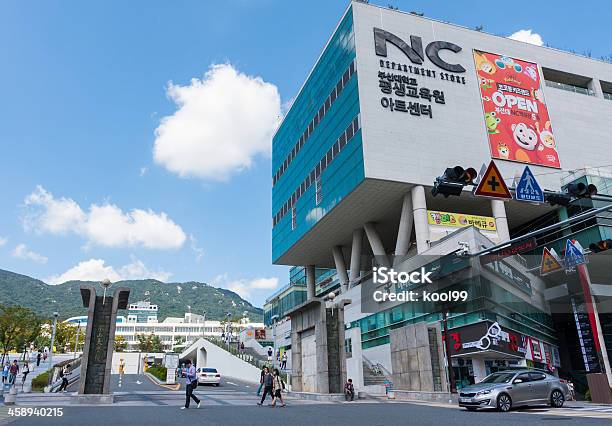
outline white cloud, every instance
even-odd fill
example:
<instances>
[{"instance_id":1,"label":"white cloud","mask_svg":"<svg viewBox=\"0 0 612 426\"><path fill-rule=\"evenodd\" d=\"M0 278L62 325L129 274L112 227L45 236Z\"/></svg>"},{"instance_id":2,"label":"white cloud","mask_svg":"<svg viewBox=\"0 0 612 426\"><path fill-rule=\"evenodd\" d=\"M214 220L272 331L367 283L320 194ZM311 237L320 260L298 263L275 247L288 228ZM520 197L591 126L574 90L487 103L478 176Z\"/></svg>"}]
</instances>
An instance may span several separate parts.
<instances>
[{"instance_id":1,"label":"white cloud","mask_svg":"<svg viewBox=\"0 0 612 426\"><path fill-rule=\"evenodd\" d=\"M33 251L29 249L26 244L20 243L22 244L17 245L13 251L13 257L20 259L27 260L31 260L37 263L43 264L47 263L48 259L47 257Z\"/></svg>"},{"instance_id":2,"label":"white cloud","mask_svg":"<svg viewBox=\"0 0 612 426\"><path fill-rule=\"evenodd\" d=\"M148 170L147 167L141 167L139 171L139 176L142 177L146 174Z\"/></svg>"},{"instance_id":3,"label":"white cloud","mask_svg":"<svg viewBox=\"0 0 612 426\"><path fill-rule=\"evenodd\" d=\"M230 280L227 273L217 276L211 280L211 285L228 289L236 293L243 298L249 298L252 294L253 291L262 290L272 290L278 287L279 279L275 277L268 278L240 279Z\"/></svg>"},{"instance_id":4,"label":"white cloud","mask_svg":"<svg viewBox=\"0 0 612 426\"><path fill-rule=\"evenodd\" d=\"M117 270L110 265L106 265L104 260L100 259L90 259L79 263L62 274L49 277L44 281L53 284L60 284L65 282L74 280L83 281L101 281L108 278L112 282L135 279L156 279L160 281L166 281L173 275L160 269L156 271L148 269L143 262L133 257L130 263L121 267Z\"/></svg>"},{"instance_id":5,"label":"white cloud","mask_svg":"<svg viewBox=\"0 0 612 426\"><path fill-rule=\"evenodd\" d=\"M5 245L7 243L8 239L8 238L0 236L0 247Z\"/></svg>"},{"instance_id":6,"label":"white cloud","mask_svg":"<svg viewBox=\"0 0 612 426\"><path fill-rule=\"evenodd\" d=\"M508 37L509 38L515 40L524 42L540 46L544 44L543 40L540 34L532 32L532 29L524 29L515 32Z\"/></svg>"},{"instance_id":7,"label":"white cloud","mask_svg":"<svg viewBox=\"0 0 612 426\"><path fill-rule=\"evenodd\" d=\"M151 210L134 209L129 212L123 212L117 205L105 203L101 205L91 204L87 213L74 200L65 198L56 198L41 186L37 186L36 190L25 199L26 213L23 220L25 229L40 233L61 234L74 233L87 239L90 244L112 247L139 246L151 249L169 249L180 248L186 240L186 235L180 226L175 223L164 213L156 213Z\"/></svg>"},{"instance_id":8,"label":"white cloud","mask_svg":"<svg viewBox=\"0 0 612 426\"><path fill-rule=\"evenodd\" d=\"M167 96L176 104L178 109L174 114L164 117L155 131L154 158L156 162L182 177L194 177L210 180L226 180L233 174L249 168L257 155L269 155L271 148L271 139L281 119L281 102L277 87L258 78L238 72L231 64L216 64L211 66L201 79L195 78L188 85L182 86L169 83L167 89Z\"/></svg>"}]
</instances>

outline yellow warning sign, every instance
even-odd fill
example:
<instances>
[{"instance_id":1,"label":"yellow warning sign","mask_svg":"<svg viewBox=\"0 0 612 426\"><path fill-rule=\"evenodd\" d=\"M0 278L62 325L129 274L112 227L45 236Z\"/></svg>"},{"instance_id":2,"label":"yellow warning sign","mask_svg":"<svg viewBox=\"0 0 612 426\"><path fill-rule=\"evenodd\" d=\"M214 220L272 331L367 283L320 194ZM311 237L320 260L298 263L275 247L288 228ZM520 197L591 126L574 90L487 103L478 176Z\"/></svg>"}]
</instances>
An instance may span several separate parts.
<instances>
[{"instance_id":1,"label":"yellow warning sign","mask_svg":"<svg viewBox=\"0 0 612 426\"><path fill-rule=\"evenodd\" d=\"M554 249L549 249L545 247L543 252L540 270L540 275L545 275L563 269L563 267L560 262L558 257Z\"/></svg>"},{"instance_id":2,"label":"yellow warning sign","mask_svg":"<svg viewBox=\"0 0 612 426\"><path fill-rule=\"evenodd\" d=\"M512 195L509 190L500 172L494 162L491 161L480 181L474 193L477 196L481 196L505 199L512 199Z\"/></svg>"}]
</instances>

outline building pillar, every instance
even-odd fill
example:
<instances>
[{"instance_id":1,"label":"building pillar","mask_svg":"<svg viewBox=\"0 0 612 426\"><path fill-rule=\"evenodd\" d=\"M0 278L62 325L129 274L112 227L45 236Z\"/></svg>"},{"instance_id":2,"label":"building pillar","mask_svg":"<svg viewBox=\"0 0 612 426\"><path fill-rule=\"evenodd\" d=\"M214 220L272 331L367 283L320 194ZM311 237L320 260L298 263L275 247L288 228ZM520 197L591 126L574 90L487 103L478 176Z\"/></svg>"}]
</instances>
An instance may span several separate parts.
<instances>
[{"instance_id":1,"label":"building pillar","mask_svg":"<svg viewBox=\"0 0 612 426\"><path fill-rule=\"evenodd\" d=\"M506 213L505 206L504 202L500 200L491 200L492 213L496 223L497 232L501 243L510 240L510 236Z\"/></svg>"},{"instance_id":2,"label":"building pillar","mask_svg":"<svg viewBox=\"0 0 612 426\"><path fill-rule=\"evenodd\" d=\"M412 199L411 194L408 193L404 195L398 232L395 251L395 256L405 256L409 250L413 224Z\"/></svg>"},{"instance_id":3,"label":"building pillar","mask_svg":"<svg viewBox=\"0 0 612 426\"><path fill-rule=\"evenodd\" d=\"M364 232L362 228L360 228L353 231L352 243L350 263L350 268L349 285L352 286L359 279L361 270L360 271L361 266L360 263L362 251L363 233Z\"/></svg>"},{"instance_id":4,"label":"building pillar","mask_svg":"<svg viewBox=\"0 0 612 426\"><path fill-rule=\"evenodd\" d=\"M481 381L487 376L485 363L483 359L473 358L472 359L472 363L474 375L474 379L475 383L477 383Z\"/></svg>"},{"instance_id":5,"label":"building pillar","mask_svg":"<svg viewBox=\"0 0 612 426\"><path fill-rule=\"evenodd\" d=\"M314 299L315 295L315 266L313 265L307 265L305 269L306 269L306 273L307 295L307 300L311 300Z\"/></svg>"},{"instance_id":6,"label":"building pillar","mask_svg":"<svg viewBox=\"0 0 612 426\"><path fill-rule=\"evenodd\" d=\"M369 242L373 253L378 263L382 266L389 266L388 260L384 246L373 223L369 222L364 224L364 229Z\"/></svg>"},{"instance_id":7,"label":"building pillar","mask_svg":"<svg viewBox=\"0 0 612 426\"><path fill-rule=\"evenodd\" d=\"M415 230L415 234L417 246L417 252L421 253L429 249L429 227L427 217L427 208L424 187L419 185L412 188L411 195L412 201L413 217Z\"/></svg>"},{"instance_id":8,"label":"building pillar","mask_svg":"<svg viewBox=\"0 0 612 426\"><path fill-rule=\"evenodd\" d=\"M334 258L335 266L337 272L341 287L341 292L345 292L348 288L349 279L347 274L346 265L343 254L341 246L334 246L332 249L332 253Z\"/></svg>"}]
</instances>

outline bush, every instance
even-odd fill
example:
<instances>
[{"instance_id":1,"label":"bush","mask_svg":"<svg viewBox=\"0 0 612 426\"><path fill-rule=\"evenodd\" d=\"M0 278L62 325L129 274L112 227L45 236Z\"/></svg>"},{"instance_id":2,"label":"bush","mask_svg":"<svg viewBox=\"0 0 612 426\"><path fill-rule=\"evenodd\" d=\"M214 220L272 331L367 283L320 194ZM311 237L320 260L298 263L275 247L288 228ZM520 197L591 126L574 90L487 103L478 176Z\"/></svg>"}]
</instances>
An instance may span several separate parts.
<instances>
[{"instance_id":1,"label":"bush","mask_svg":"<svg viewBox=\"0 0 612 426\"><path fill-rule=\"evenodd\" d=\"M32 390L34 391L38 391L42 392L44 388L48 385L49 375L49 374L51 370L47 370L39 375L32 379Z\"/></svg>"},{"instance_id":2,"label":"bush","mask_svg":"<svg viewBox=\"0 0 612 426\"><path fill-rule=\"evenodd\" d=\"M147 372L151 374L163 382L166 382L167 374L167 368L162 366L152 366L147 369Z\"/></svg>"}]
</instances>

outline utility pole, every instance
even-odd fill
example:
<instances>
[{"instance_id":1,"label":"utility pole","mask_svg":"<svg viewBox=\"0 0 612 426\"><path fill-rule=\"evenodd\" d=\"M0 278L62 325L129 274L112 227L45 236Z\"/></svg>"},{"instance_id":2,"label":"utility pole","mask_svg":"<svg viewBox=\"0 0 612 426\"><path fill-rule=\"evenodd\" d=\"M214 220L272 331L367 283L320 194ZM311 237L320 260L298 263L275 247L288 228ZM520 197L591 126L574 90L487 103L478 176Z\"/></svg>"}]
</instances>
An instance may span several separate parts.
<instances>
[{"instance_id":1,"label":"utility pole","mask_svg":"<svg viewBox=\"0 0 612 426\"><path fill-rule=\"evenodd\" d=\"M454 371L452 365L452 361L450 351L450 337L448 333L447 321L449 313L448 305L447 307L445 304L443 314L443 324L444 338L446 358L448 372L450 391L452 393L457 393L456 382L455 383Z\"/></svg>"}]
</instances>

